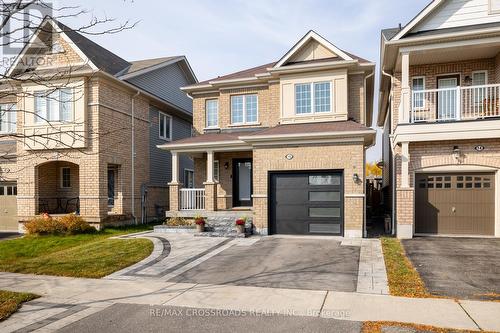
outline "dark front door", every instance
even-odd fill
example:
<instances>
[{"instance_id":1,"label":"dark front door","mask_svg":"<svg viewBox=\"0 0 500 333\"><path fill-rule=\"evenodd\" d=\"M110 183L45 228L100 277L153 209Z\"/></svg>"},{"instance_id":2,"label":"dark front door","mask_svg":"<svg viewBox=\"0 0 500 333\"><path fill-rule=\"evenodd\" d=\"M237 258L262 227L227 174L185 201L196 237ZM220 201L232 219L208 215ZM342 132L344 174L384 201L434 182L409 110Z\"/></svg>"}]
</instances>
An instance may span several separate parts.
<instances>
[{"instance_id":1,"label":"dark front door","mask_svg":"<svg viewBox=\"0 0 500 333\"><path fill-rule=\"evenodd\" d=\"M344 226L343 219L343 173L338 171L322 171L320 172L287 172L270 174L270 232L274 234L292 234L343 235Z\"/></svg>"},{"instance_id":2,"label":"dark front door","mask_svg":"<svg viewBox=\"0 0 500 333\"><path fill-rule=\"evenodd\" d=\"M233 207L242 207L252 206L252 159L233 159Z\"/></svg>"}]
</instances>

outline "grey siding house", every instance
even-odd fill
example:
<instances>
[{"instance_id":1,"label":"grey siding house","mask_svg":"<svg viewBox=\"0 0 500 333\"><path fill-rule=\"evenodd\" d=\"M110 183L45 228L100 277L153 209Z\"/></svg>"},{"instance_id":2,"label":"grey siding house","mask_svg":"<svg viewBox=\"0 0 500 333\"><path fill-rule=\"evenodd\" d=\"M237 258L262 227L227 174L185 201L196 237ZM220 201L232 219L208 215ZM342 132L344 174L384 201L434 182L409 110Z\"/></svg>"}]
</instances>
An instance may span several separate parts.
<instances>
[{"instance_id":1,"label":"grey siding house","mask_svg":"<svg viewBox=\"0 0 500 333\"><path fill-rule=\"evenodd\" d=\"M149 165L150 183L143 186L143 190L149 192L149 196L159 193L168 193L167 185L172 179L172 157L170 152L158 148L157 146L176 140L192 137L192 100L179 88L198 82L185 56L175 56L131 62L131 66L119 74L120 78L160 98L172 106L171 110L161 110L152 105L150 107L149 116L150 124L149 139L150 143L149 148L150 161ZM193 160L187 156L183 156L179 161L180 165L179 178L185 187L192 187L194 183L194 169ZM169 207L159 207L160 211Z\"/></svg>"}]
</instances>

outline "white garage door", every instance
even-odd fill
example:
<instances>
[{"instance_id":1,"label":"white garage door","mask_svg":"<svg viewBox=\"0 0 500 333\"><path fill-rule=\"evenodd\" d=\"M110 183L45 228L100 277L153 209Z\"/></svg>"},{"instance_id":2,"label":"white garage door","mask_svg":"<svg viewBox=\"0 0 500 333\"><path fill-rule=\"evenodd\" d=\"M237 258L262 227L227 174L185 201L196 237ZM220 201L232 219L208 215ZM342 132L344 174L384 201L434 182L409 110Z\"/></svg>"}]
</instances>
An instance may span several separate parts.
<instances>
[{"instance_id":1,"label":"white garage door","mask_svg":"<svg viewBox=\"0 0 500 333\"><path fill-rule=\"evenodd\" d=\"M18 231L17 210L17 202L16 198L17 194L17 187L16 183L12 183L0 182L0 231Z\"/></svg>"}]
</instances>

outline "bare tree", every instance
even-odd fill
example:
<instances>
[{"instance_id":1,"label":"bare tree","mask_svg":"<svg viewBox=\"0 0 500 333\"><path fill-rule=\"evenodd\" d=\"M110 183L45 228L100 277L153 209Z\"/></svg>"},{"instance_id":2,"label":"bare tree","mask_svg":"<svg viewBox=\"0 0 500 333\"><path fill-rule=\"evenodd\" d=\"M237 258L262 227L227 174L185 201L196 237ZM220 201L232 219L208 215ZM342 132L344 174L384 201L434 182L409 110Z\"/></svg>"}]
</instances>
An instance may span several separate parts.
<instances>
[{"instance_id":1,"label":"bare tree","mask_svg":"<svg viewBox=\"0 0 500 333\"><path fill-rule=\"evenodd\" d=\"M71 79L86 72L87 77L89 69L95 72L100 68L91 68L90 63L76 63L72 57L60 51L61 45L58 41L61 33L78 38L117 33L133 28L138 22L117 22L114 18L93 16L92 12L79 6L55 6L50 1L38 0L20 0L10 1L0 0L2 17L0 23L0 42L2 53L0 68L0 104L4 107L0 108L0 143L7 141L22 142L25 147L36 146L39 151L46 149L56 149L63 155L70 150L65 148L79 149L84 154L93 154L89 150L75 147L73 143L84 139L91 140L99 136L109 135L127 128L116 128L107 133L98 133L92 128L87 128L83 131L60 131L60 125L66 122L78 126L77 120L48 114L27 108L21 108L17 102L27 98L37 98L44 103L55 103L64 109L64 103L73 103L84 97L77 91L83 91L84 87L76 85ZM21 114L35 119L36 123L51 128L50 133L25 133L19 129L14 130ZM11 162L20 156L20 152L14 152L10 149L0 147L0 164ZM38 92L33 93L20 88L28 83L44 87L42 95ZM85 23L75 27L67 27L61 21L73 21L77 18ZM38 158L44 154L31 149L28 158ZM47 61L52 58L57 60L57 66L51 66ZM10 170L0 170L0 182L5 175ZM71 87L70 93L63 87Z\"/></svg>"}]
</instances>

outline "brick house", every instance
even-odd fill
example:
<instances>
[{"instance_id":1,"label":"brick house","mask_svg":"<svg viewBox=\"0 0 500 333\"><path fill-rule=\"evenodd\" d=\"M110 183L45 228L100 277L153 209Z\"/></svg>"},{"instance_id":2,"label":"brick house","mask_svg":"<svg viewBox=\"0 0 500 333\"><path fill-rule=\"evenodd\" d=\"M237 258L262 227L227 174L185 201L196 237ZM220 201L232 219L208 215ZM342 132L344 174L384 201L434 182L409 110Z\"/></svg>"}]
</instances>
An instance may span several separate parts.
<instances>
[{"instance_id":1,"label":"brick house","mask_svg":"<svg viewBox=\"0 0 500 333\"><path fill-rule=\"evenodd\" d=\"M193 98L194 137L163 144L161 148L171 150L173 157L173 174L170 186L170 214L190 217L199 214L209 217L223 216L233 223L235 218L245 216L253 221L255 232L262 234L283 234L344 235L348 237L362 237L364 228L365 180L365 150L375 143L375 131L369 128L372 118L373 80L375 64L340 49L311 30L277 61L181 88ZM194 159L195 189L185 189L177 173L179 158L189 156Z\"/></svg>"},{"instance_id":2,"label":"brick house","mask_svg":"<svg viewBox=\"0 0 500 333\"><path fill-rule=\"evenodd\" d=\"M114 223L141 222L160 215L168 208L168 188L166 184L171 181L170 153L155 147L159 144L188 137L192 134L192 101L178 88L198 82L186 58L181 56L128 62L53 19L46 17L6 74L10 79L1 82L0 175L0 230L17 229L18 223L43 212L58 214L77 212L89 222L97 226ZM180 161L181 179L192 179L193 162L187 157Z\"/></svg>"},{"instance_id":3,"label":"brick house","mask_svg":"<svg viewBox=\"0 0 500 333\"><path fill-rule=\"evenodd\" d=\"M381 75L378 125L384 128L383 142L384 168L384 199L392 208L393 229L399 238L410 238L416 235L500 236L500 102L500 0L450 0L446 1L433 1L404 27L383 30L381 38Z\"/></svg>"}]
</instances>

